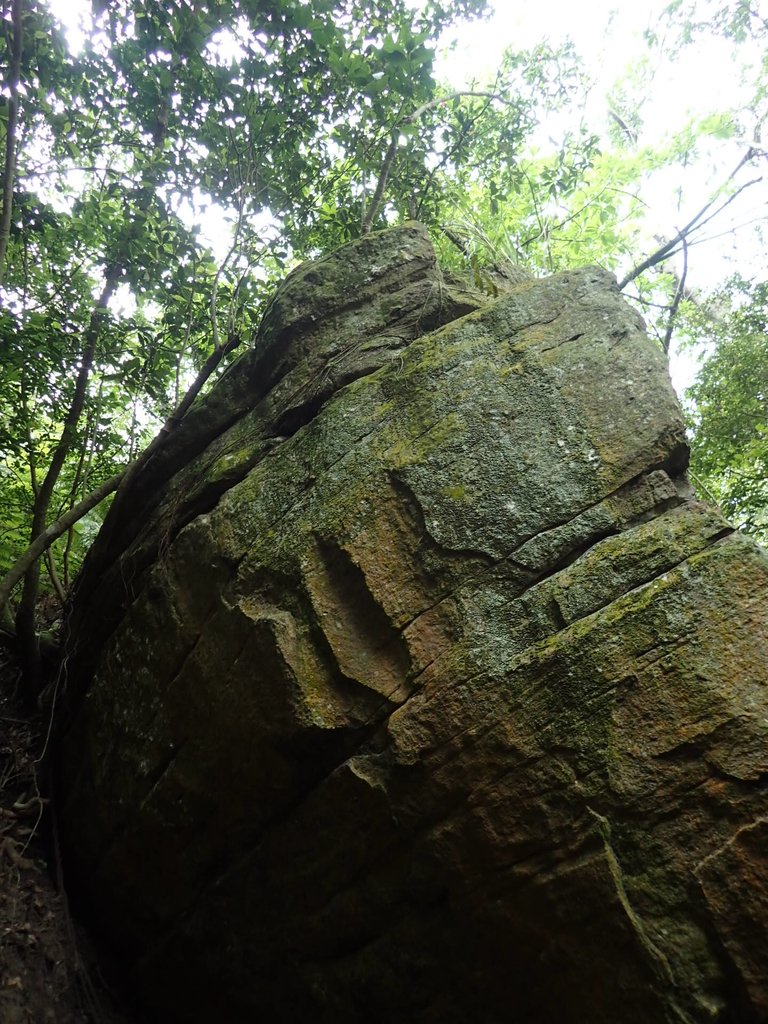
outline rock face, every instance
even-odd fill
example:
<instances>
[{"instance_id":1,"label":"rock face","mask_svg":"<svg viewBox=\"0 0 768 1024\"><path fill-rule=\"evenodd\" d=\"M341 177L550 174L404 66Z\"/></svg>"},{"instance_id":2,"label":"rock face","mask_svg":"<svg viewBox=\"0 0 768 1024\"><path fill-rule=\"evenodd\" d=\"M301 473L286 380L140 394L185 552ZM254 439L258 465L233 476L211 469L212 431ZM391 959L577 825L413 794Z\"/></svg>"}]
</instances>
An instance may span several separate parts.
<instances>
[{"instance_id":1,"label":"rock face","mask_svg":"<svg viewBox=\"0 0 768 1024\"><path fill-rule=\"evenodd\" d=\"M361 240L290 275L272 302L255 344L179 427L166 449L119 497L86 565L72 614L67 686L71 724L60 745L62 828L71 872L98 926L109 934L154 1020L186 1022L520 1024L756 1024L768 1018L768 558L688 490L683 426L662 357L606 272L591 268L519 283L495 300L444 283L423 228L410 225Z\"/></svg>"}]
</instances>

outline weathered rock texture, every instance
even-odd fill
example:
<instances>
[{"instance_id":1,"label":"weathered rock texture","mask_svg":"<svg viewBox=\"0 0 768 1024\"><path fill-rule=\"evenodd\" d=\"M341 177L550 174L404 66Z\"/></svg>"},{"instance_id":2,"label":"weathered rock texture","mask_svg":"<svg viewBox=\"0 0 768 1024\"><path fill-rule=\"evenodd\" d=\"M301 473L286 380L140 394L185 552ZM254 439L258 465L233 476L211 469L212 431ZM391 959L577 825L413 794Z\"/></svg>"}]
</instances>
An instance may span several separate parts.
<instances>
[{"instance_id":1,"label":"weathered rock texture","mask_svg":"<svg viewBox=\"0 0 768 1024\"><path fill-rule=\"evenodd\" d=\"M61 748L62 825L70 861L97 921L110 934L157 1021L210 1022L650 1024L768 1020L768 681L768 558L689 493L683 425L662 357L606 272L590 268L519 284L495 301L444 284L424 230L413 225L371 236L289 276L267 313L254 350L241 358L116 504L85 569L71 621L68 691L73 722Z\"/></svg>"}]
</instances>

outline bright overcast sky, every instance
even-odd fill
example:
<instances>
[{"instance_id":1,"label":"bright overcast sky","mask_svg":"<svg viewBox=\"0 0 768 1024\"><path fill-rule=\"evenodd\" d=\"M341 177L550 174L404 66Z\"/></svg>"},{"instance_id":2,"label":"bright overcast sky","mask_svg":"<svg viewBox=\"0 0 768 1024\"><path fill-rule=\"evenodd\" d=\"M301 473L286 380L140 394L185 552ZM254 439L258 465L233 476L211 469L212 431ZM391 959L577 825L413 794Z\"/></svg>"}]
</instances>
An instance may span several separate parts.
<instances>
[{"instance_id":1,"label":"bright overcast sky","mask_svg":"<svg viewBox=\"0 0 768 1024\"><path fill-rule=\"evenodd\" d=\"M492 75L504 48L528 49L547 38L555 45L570 37L595 82L587 112L594 129L606 131L608 116L607 92L638 60L652 58L652 78L642 108L644 131L639 144L654 145L679 133L692 116L709 114L747 105L749 94L733 66L733 44L721 38L704 39L682 51L675 61L651 53L642 36L647 28L661 29L661 14L667 3L662 0L639 0L617 4L616 0L590 0L588 5L570 0L548 0L541 4L496 0L491 17L451 33L456 46L442 51L439 62L440 75L459 88L473 78L482 79ZM663 179L653 194L644 194L658 234L673 234L676 223L685 222L711 197L711 190L735 167L752 139L735 139L724 143L719 139L706 159L682 180L678 171L669 172L671 179L666 188ZM750 220L757 209L765 217L768 191L752 190L748 204L736 204L734 222ZM699 286L715 285L737 267L724 269L713 260L698 260ZM725 257L727 248L734 240L725 240L720 252ZM678 188L682 188L682 202L678 210ZM746 267L754 261L750 255Z\"/></svg>"},{"instance_id":2,"label":"bright overcast sky","mask_svg":"<svg viewBox=\"0 0 768 1024\"><path fill-rule=\"evenodd\" d=\"M449 34L456 42L456 49L443 55L439 65L441 73L453 81L492 74L503 50L508 47L520 50L531 48L547 38L554 44L571 39L595 76L599 89L605 91L623 74L632 61L649 53L642 35L646 29L660 29L661 15L670 0L621 0L589 0L588 4L574 0L547 0L541 3L519 3L514 0L496 0L490 4L492 15ZM730 45L721 39L690 47L676 64L661 62L656 72L658 91L664 99L657 112L664 127L670 115L685 113L686 109L708 110L739 100L739 85L735 75L726 73ZM713 67L721 72L713 75Z\"/></svg>"},{"instance_id":3,"label":"bright overcast sky","mask_svg":"<svg viewBox=\"0 0 768 1024\"><path fill-rule=\"evenodd\" d=\"M579 52L590 59L608 53L613 66L608 68L609 77L621 72L631 49L639 49L643 30L657 23L663 3L644 0L617 5L616 0L591 0L588 6L571 0L549 0L539 4L517 3L512 0L498 0L490 5L493 13L481 21L462 28L460 34L452 33L461 39L459 49L467 52L476 70L485 64L490 73L504 48L511 46L520 50L531 48L547 37L554 43L569 38L575 43ZM606 37L621 40L620 44L606 42Z\"/></svg>"},{"instance_id":4,"label":"bright overcast sky","mask_svg":"<svg viewBox=\"0 0 768 1024\"><path fill-rule=\"evenodd\" d=\"M442 51L439 62L440 76L459 89L471 80L491 77L504 48L529 49L548 38L553 45L570 38L595 80L587 113L595 130L605 131L608 113L607 93L633 63L651 55L642 33L649 28L663 31L661 15L669 0L590 0L589 4L565 0L548 0L544 3L518 3L513 0L495 0L492 16L449 35L455 45ZM653 73L642 108L644 133L639 142L654 146L666 138L674 138L691 117L745 107L750 94L733 65L733 44L719 37L700 40L673 60L654 55ZM642 192L648 209L650 233L667 238L701 209L747 150L751 139L715 140L701 161L683 171L676 169L657 174L652 185ZM691 253L688 282L697 288L713 288L736 270L748 277L764 262L764 249L748 229L732 236L727 228L765 220L768 213L768 184L753 186L716 222L711 233L723 235ZM698 361L692 353L670 353L672 379L681 394L694 378ZM753 46L752 59L757 65L760 55ZM745 45L741 54L742 61L749 52Z\"/></svg>"}]
</instances>

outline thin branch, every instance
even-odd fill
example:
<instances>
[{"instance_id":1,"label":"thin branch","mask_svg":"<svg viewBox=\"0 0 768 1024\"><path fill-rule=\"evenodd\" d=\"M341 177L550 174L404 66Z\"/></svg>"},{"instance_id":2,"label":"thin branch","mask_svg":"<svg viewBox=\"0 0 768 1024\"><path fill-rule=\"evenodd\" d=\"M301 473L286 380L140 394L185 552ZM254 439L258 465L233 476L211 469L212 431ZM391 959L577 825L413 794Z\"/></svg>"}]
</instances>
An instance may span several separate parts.
<instances>
[{"instance_id":1,"label":"thin branch","mask_svg":"<svg viewBox=\"0 0 768 1024\"><path fill-rule=\"evenodd\" d=\"M102 325L107 313L107 308L122 273L122 267L119 263L110 268L101 293L93 309L84 337L79 369L75 381L73 396L49 465L34 500L30 534L31 546L34 547L36 538L46 533L45 524L54 488L76 436L77 427L85 401L87 384L90 374ZM32 693L38 688L41 674L40 650L35 621L35 608L39 583L40 567L35 557L26 567L23 588L16 614L16 632L22 647L27 692ZM38 554L47 549L46 543Z\"/></svg>"},{"instance_id":2,"label":"thin branch","mask_svg":"<svg viewBox=\"0 0 768 1024\"><path fill-rule=\"evenodd\" d=\"M742 229L756 223L764 223L766 219L764 215L760 215L732 225L725 230L716 233L712 235L707 235L693 239L688 239L688 244L689 248L696 246L702 245L733 234ZM676 250L672 255L681 250Z\"/></svg>"},{"instance_id":3,"label":"thin branch","mask_svg":"<svg viewBox=\"0 0 768 1024\"><path fill-rule=\"evenodd\" d=\"M459 251L465 258L469 258L470 253L466 244L459 234L450 227L441 226L441 231L448 239Z\"/></svg>"},{"instance_id":4,"label":"thin branch","mask_svg":"<svg viewBox=\"0 0 768 1024\"><path fill-rule=\"evenodd\" d=\"M7 622L6 605L14 588L30 568L55 540L106 497L115 491L126 473L126 469L122 469L57 520L41 532L13 565L0 584L0 617Z\"/></svg>"},{"instance_id":5,"label":"thin branch","mask_svg":"<svg viewBox=\"0 0 768 1024\"><path fill-rule=\"evenodd\" d=\"M711 491L703 479L688 467L687 474L694 484L696 489L702 490L707 496L713 504L719 508L720 502L716 495Z\"/></svg>"},{"instance_id":6,"label":"thin branch","mask_svg":"<svg viewBox=\"0 0 768 1024\"><path fill-rule=\"evenodd\" d=\"M363 235L370 233L373 222L378 212L397 150L399 141L399 128L395 127L392 132L391 138L373 196L365 214L360 230Z\"/></svg>"},{"instance_id":7,"label":"thin branch","mask_svg":"<svg viewBox=\"0 0 768 1024\"><path fill-rule=\"evenodd\" d=\"M70 570L70 559L75 537L74 529L70 526L67 531L67 536L62 556L62 562L63 584L67 591L69 588L71 579Z\"/></svg>"},{"instance_id":8,"label":"thin branch","mask_svg":"<svg viewBox=\"0 0 768 1024\"><path fill-rule=\"evenodd\" d=\"M410 124L415 122L428 110L438 106L444 106L453 100L464 96L493 99L508 105L512 105L512 101L506 99L502 96L496 93L486 91L464 90L458 90L446 96L433 99L423 104L419 107L411 114L404 117L402 123L406 124Z\"/></svg>"},{"instance_id":9,"label":"thin branch","mask_svg":"<svg viewBox=\"0 0 768 1024\"><path fill-rule=\"evenodd\" d=\"M708 216L695 225L695 230L699 230L704 226L715 218L743 192L748 188L763 181L763 177L759 176L748 181L741 186L723 201L724 202Z\"/></svg>"},{"instance_id":10,"label":"thin branch","mask_svg":"<svg viewBox=\"0 0 768 1024\"><path fill-rule=\"evenodd\" d=\"M662 310L667 313L670 309L670 304L651 301L638 292L629 296L633 302L636 302L646 308L652 308Z\"/></svg>"},{"instance_id":11,"label":"thin branch","mask_svg":"<svg viewBox=\"0 0 768 1024\"><path fill-rule=\"evenodd\" d=\"M172 414L166 421L161 429L160 434L166 434L174 428L186 414L189 408L201 389L224 357L236 349L241 343L241 338L234 334L229 336L227 342L214 350L208 358L182 400ZM146 461L145 457L149 457L154 451L156 438L136 461Z\"/></svg>"},{"instance_id":12,"label":"thin branch","mask_svg":"<svg viewBox=\"0 0 768 1024\"><path fill-rule=\"evenodd\" d=\"M238 313L238 309L242 312L242 305L240 305L240 295L243 285L249 277L254 267L258 265L249 258L246 268L238 279L232 293L227 326L228 333L231 337L235 332L235 327Z\"/></svg>"},{"instance_id":13,"label":"thin branch","mask_svg":"<svg viewBox=\"0 0 768 1024\"><path fill-rule=\"evenodd\" d=\"M688 266L688 247L686 239L683 237L682 241L683 249L683 266L669 313L667 325L662 343L665 354L669 352L675 319L682 299L685 293L685 289Z\"/></svg>"},{"instance_id":14,"label":"thin branch","mask_svg":"<svg viewBox=\"0 0 768 1024\"><path fill-rule=\"evenodd\" d=\"M53 493L63 467L76 438L77 428L85 403L87 387L109 303L128 265L132 228L127 227L117 238L117 255L107 265L103 289L92 310L83 340L83 346L70 405L64 420L61 434L56 444L46 473L34 502L30 535L30 548L35 549L38 538L47 536L46 522ZM26 692L33 695L41 683L41 659L35 620L35 606L40 575L39 554L48 549L49 543L44 543L37 556L27 563L22 591L15 617L17 635L21 645ZM153 164L160 157L165 143L172 104L172 89L169 88L158 111L152 138L153 145L142 173L141 188L141 208L147 213L154 194L152 186L156 184L157 175Z\"/></svg>"},{"instance_id":15,"label":"thin branch","mask_svg":"<svg viewBox=\"0 0 768 1024\"><path fill-rule=\"evenodd\" d=\"M37 463L36 452L32 430L26 381L26 369L22 368L20 383L21 406L24 414L24 424L29 480L33 496L36 500L39 492L39 486L37 474Z\"/></svg>"},{"instance_id":16,"label":"thin branch","mask_svg":"<svg viewBox=\"0 0 768 1024\"><path fill-rule=\"evenodd\" d=\"M431 169L426 181L421 190L421 197L412 219L418 219L431 187L437 175L459 150L479 119L484 115L490 104L490 99L478 113L475 117L469 117L461 127L461 131L453 145L444 152L439 162Z\"/></svg>"},{"instance_id":17,"label":"thin branch","mask_svg":"<svg viewBox=\"0 0 768 1024\"><path fill-rule=\"evenodd\" d=\"M39 503L46 510L66 457L69 452L86 398L86 390L102 325L107 315L108 305L116 289L122 274L122 265L115 265L108 273L101 293L95 304L84 338L84 345L72 400L65 419L60 437L40 488Z\"/></svg>"},{"instance_id":18,"label":"thin branch","mask_svg":"<svg viewBox=\"0 0 768 1024\"><path fill-rule=\"evenodd\" d=\"M212 334L214 345L214 351L219 349L219 335L217 321L217 302L219 281L221 276L238 247L240 234L244 218L245 195L242 185L238 207L238 215L232 243L222 262L217 269L212 286L209 307L209 313L212 330Z\"/></svg>"},{"instance_id":19,"label":"thin branch","mask_svg":"<svg viewBox=\"0 0 768 1024\"><path fill-rule=\"evenodd\" d=\"M49 578L52 584L62 608L66 605L66 596L56 569L52 554L52 549L50 548L44 553L44 559Z\"/></svg>"},{"instance_id":20,"label":"thin branch","mask_svg":"<svg viewBox=\"0 0 768 1024\"><path fill-rule=\"evenodd\" d=\"M0 621L7 624L9 619L6 609L12 591L29 569L54 541L109 495L113 493L124 480L126 484L166 442L169 435L188 410L198 393L225 355L234 350L240 343L240 337L233 336L210 356L179 405L150 445L131 463L123 468L75 505L56 521L40 533L15 563L0 583Z\"/></svg>"},{"instance_id":21,"label":"thin branch","mask_svg":"<svg viewBox=\"0 0 768 1024\"><path fill-rule=\"evenodd\" d=\"M361 234L368 234L379 211L391 169L398 146L401 125L414 124L430 109L440 106L445 106L453 100L463 96L477 97L497 100L508 105L512 102L493 92L469 90L459 90L445 96L433 99L423 104L410 114L396 118L391 133L390 143L385 156L374 193L370 203L365 210L361 225Z\"/></svg>"},{"instance_id":22,"label":"thin branch","mask_svg":"<svg viewBox=\"0 0 768 1024\"><path fill-rule=\"evenodd\" d=\"M619 284L619 291L646 270L669 258L676 246L690 235L692 231L698 230L721 212L747 188L763 179L757 178L750 181L741 186L711 213L712 207L718 203L720 192L704 205L684 227L680 229L674 237L663 244L656 250L628 273ZM733 180L742 167L757 155L754 149L750 147L731 173L727 177L723 183L721 190L729 182Z\"/></svg>"},{"instance_id":23,"label":"thin branch","mask_svg":"<svg viewBox=\"0 0 768 1024\"><path fill-rule=\"evenodd\" d=\"M8 86L9 92L6 128L2 207L0 214L0 285L3 284L6 252L10 235L13 201L13 192L16 166L17 142L16 135L19 111L19 88L22 44L22 0L13 0L11 13L12 25L12 47Z\"/></svg>"},{"instance_id":24,"label":"thin branch","mask_svg":"<svg viewBox=\"0 0 768 1024\"><path fill-rule=\"evenodd\" d=\"M550 230L542 216L540 206L537 199L537 195L529 176L525 170L521 168L523 176L528 184L535 215L539 228L538 234L530 236L520 244L524 247L539 238L543 238L546 249L546 256L550 271L554 272L554 267L549 242Z\"/></svg>"},{"instance_id":25,"label":"thin branch","mask_svg":"<svg viewBox=\"0 0 768 1024\"><path fill-rule=\"evenodd\" d=\"M120 476L125 478L125 485L121 494L117 496L116 505L125 493L127 486L144 466L167 442L168 438L186 414L203 386L225 356L236 349L241 343L241 338L237 335L231 335L225 344L220 346L211 353L192 384L177 407L164 423L159 432L144 451L121 472ZM0 586L0 609L3 601L3 590Z\"/></svg>"},{"instance_id":26,"label":"thin branch","mask_svg":"<svg viewBox=\"0 0 768 1024\"><path fill-rule=\"evenodd\" d=\"M609 115L623 132L630 144L636 145L638 140L636 131L632 130L617 112L613 109L609 107L608 111Z\"/></svg>"},{"instance_id":27,"label":"thin branch","mask_svg":"<svg viewBox=\"0 0 768 1024\"><path fill-rule=\"evenodd\" d=\"M192 260L192 276L189 287L189 296L187 307L184 339L176 354L174 390L174 407L178 406L181 381L181 367L182 359L188 348L192 328L194 300L198 269L197 252L193 249Z\"/></svg>"},{"instance_id":28,"label":"thin branch","mask_svg":"<svg viewBox=\"0 0 768 1024\"><path fill-rule=\"evenodd\" d=\"M99 382L99 388L95 410L91 409L86 420L85 435L85 444L81 447L76 472L73 480L70 497L70 503L74 502L78 490L81 486L84 494L88 486L91 469L96 451L98 428L101 417L103 402L104 384L103 377Z\"/></svg>"}]
</instances>

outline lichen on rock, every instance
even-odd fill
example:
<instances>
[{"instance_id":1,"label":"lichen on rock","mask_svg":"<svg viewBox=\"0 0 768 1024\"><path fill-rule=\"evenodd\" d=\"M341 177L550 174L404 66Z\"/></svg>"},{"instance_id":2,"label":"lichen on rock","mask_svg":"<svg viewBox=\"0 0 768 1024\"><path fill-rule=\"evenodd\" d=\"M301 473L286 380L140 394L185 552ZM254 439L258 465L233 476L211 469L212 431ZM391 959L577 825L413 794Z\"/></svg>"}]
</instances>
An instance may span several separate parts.
<instances>
[{"instance_id":1,"label":"lichen on rock","mask_svg":"<svg viewBox=\"0 0 768 1024\"><path fill-rule=\"evenodd\" d=\"M767 817L768 558L690 493L683 421L660 353L606 271L592 267L515 284L494 299L443 281L424 229L409 225L364 238L290 275L267 310L254 346L191 412L166 450L120 497L86 564L71 617L71 635L89 642L69 652L71 726L61 745L62 827L70 863L95 918L128 963L132 983L159 1021L391 1021L535 1020L539 1024L756 1023L765 1019L768 988L753 942L767 934L765 858L757 841Z\"/></svg>"}]
</instances>

